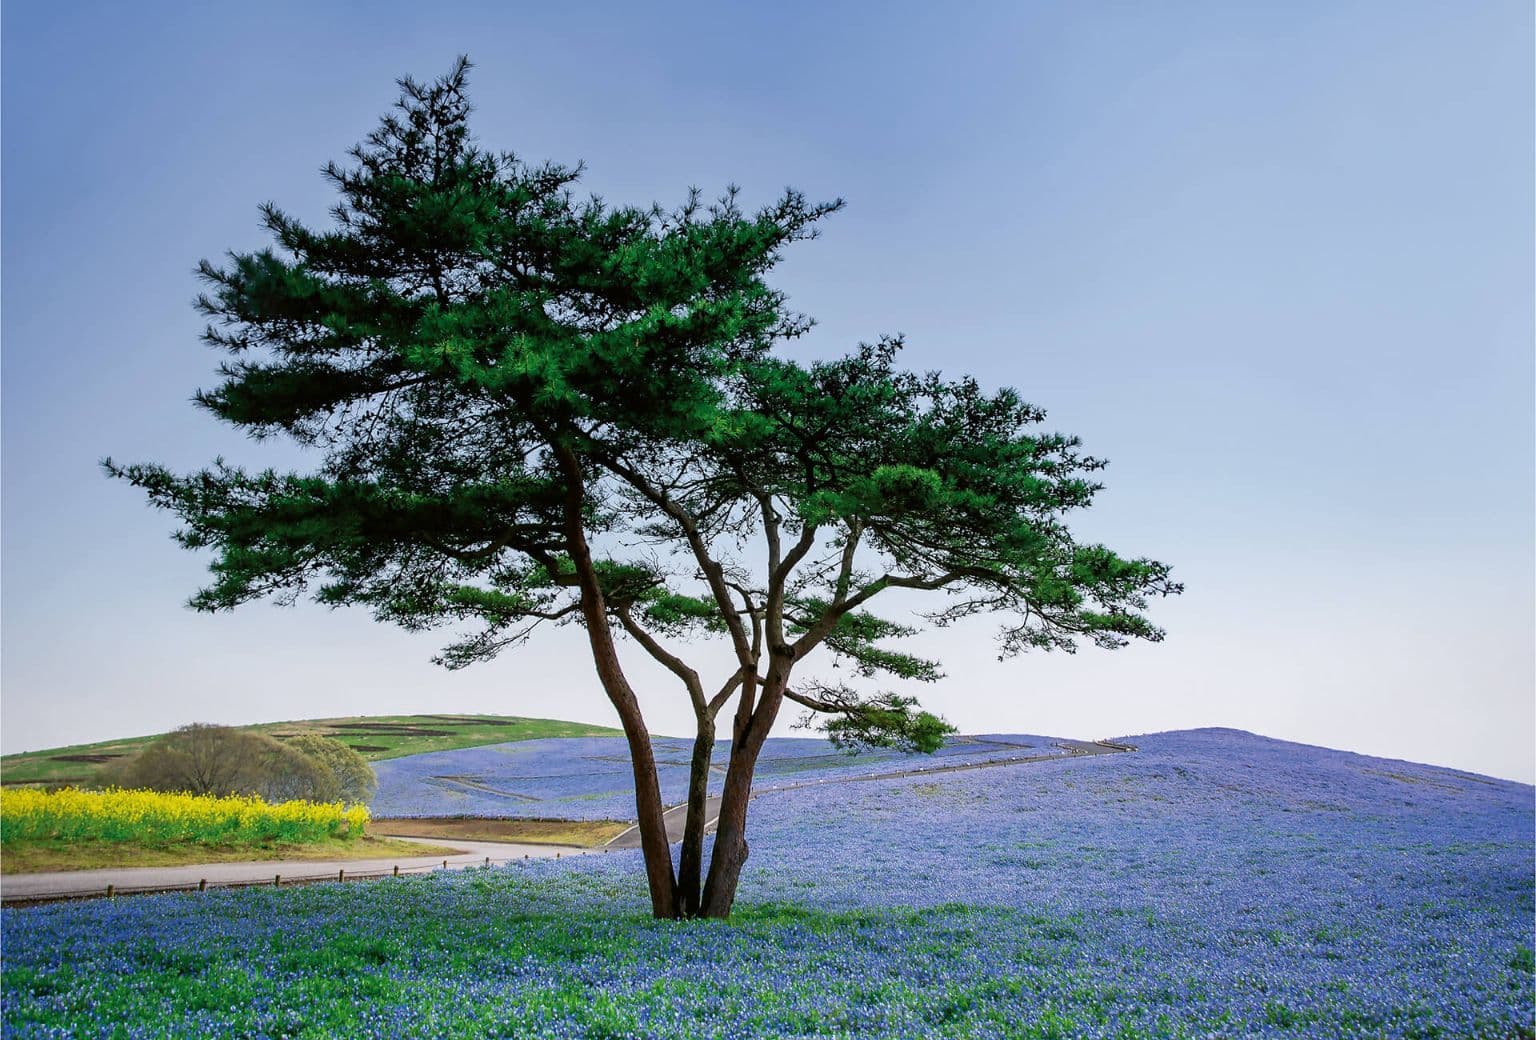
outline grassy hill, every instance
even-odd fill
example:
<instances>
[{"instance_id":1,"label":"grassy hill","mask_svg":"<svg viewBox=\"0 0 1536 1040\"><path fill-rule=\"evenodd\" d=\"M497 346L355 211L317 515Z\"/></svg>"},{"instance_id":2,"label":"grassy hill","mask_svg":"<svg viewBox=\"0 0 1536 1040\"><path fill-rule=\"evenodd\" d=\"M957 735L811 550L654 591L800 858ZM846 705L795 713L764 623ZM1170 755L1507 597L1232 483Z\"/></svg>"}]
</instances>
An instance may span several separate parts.
<instances>
[{"instance_id":1,"label":"grassy hill","mask_svg":"<svg viewBox=\"0 0 1536 1040\"><path fill-rule=\"evenodd\" d=\"M316 733L341 740L372 761L436 751L444 751L506 742L552 737L611 736L621 734L617 729L556 720L492 715L443 714L359 716L276 722L236 727L284 738L304 733ZM132 755L163 734L144 736L9 755L0 758L0 782L7 784L90 784L104 767Z\"/></svg>"}]
</instances>

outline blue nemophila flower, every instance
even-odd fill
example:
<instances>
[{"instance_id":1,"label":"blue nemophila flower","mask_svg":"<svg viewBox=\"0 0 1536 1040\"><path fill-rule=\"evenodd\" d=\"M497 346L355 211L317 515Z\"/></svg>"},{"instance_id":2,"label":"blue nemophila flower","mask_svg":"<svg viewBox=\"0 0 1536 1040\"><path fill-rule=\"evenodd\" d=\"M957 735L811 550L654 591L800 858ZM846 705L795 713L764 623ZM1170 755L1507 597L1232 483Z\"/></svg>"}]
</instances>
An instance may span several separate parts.
<instances>
[{"instance_id":1,"label":"blue nemophila flower","mask_svg":"<svg viewBox=\"0 0 1536 1040\"><path fill-rule=\"evenodd\" d=\"M754 801L752 850L733 921L682 924L649 920L638 854L624 853L351 885L144 897L4 912L4 1034L19 1037L1145 1037L1515 1037L1531 1034L1533 993L1532 788L1445 770L1290 745L1222 730L1132 738L1137 754L778 790Z\"/></svg>"},{"instance_id":2,"label":"blue nemophila flower","mask_svg":"<svg viewBox=\"0 0 1536 1040\"><path fill-rule=\"evenodd\" d=\"M379 784L371 809L379 817L466 816L625 820L634 818L634 790L626 742L617 736L534 740L416 755L375 763ZM884 772L1063 752L1050 738L1024 735L988 735L951 739L934 756L878 749L849 755L822 739L792 738L770 740L761 756L755 779L759 790ZM663 797L674 804L686 798L691 743L661 738L654 745ZM718 743L714 760L723 767L729 755L729 742ZM711 776L711 790L718 791L723 783L723 768Z\"/></svg>"}]
</instances>

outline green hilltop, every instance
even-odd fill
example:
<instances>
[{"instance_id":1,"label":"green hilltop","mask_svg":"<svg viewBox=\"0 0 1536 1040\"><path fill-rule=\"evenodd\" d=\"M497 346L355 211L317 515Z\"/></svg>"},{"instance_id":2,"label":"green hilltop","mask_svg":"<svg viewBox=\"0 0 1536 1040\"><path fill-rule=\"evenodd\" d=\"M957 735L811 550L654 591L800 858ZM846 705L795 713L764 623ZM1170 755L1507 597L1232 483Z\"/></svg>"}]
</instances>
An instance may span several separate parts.
<instances>
[{"instance_id":1,"label":"green hilltop","mask_svg":"<svg viewBox=\"0 0 1536 1040\"><path fill-rule=\"evenodd\" d=\"M491 715L435 714L360 716L274 722L235 727L287 739L302 733L316 733L342 741L372 761L421 753L540 738L622 735L619 729L557 720ZM151 735L7 755L0 759L0 782L9 785L42 784L89 785L103 768L132 755L164 734Z\"/></svg>"}]
</instances>

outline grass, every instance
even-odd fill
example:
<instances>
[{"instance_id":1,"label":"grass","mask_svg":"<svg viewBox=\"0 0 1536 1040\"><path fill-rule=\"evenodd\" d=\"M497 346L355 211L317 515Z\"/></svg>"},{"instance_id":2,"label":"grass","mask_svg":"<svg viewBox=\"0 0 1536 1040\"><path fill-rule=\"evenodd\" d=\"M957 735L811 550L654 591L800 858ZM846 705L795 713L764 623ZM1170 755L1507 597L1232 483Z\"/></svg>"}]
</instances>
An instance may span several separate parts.
<instances>
[{"instance_id":1,"label":"grass","mask_svg":"<svg viewBox=\"0 0 1536 1040\"><path fill-rule=\"evenodd\" d=\"M380 760L427 752L449 750L506 742L556 737L617 736L620 730L566 721L508 716L447 714L358 716L277 722L235 727L283 738L309 732L339 739L370 760ZM153 735L7 755L0 759L0 782L9 785L93 785L104 767L135 754L164 734Z\"/></svg>"},{"instance_id":2,"label":"grass","mask_svg":"<svg viewBox=\"0 0 1536 1040\"><path fill-rule=\"evenodd\" d=\"M852 785L818 785L763 798L753 808L752 852L731 922L651 921L639 850L371 881L93 900L5 912L1 1032L19 1037L452 1037L729 1038L840 1037L1152 1040L1250 1036L1316 1040L1350 1037L1536 1039L1533 1033L1531 787L1471 784L1459 794L1362 772L1360 757L1228 733L1138 737L1139 754ZM934 785L939 803L910 791ZM1387 765L1407 776L1424 767ZM1321 804L1353 806L1348 817Z\"/></svg>"},{"instance_id":3,"label":"grass","mask_svg":"<svg viewBox=\"0 0 1536 1040\"><path fill-rule=\"evenodd\" d=\"M604 845L632 826L626 822L461 818L376 819L370 822L369 830L376 834L454 840L564 845L590 848Z\"/></svg>"},{"instance_id":4,"label":"grass","mask_svg":"<svg viewBox=\"0 0 1536 1040\"><path fill-rule=\"evenodd\" d=\"M366 835L356 839L343 838L301 843L272 842L238 843L95 841L47 841L7 844L0 856L0 874L9 875L110 868L170 866L230 862L355 860L454 855L462 851L454 848Z\"/></svg>"},{"instance_id":5,"label":"grass","mask_svg":"<svg viewBox=\"0 0 1536 1040\"><path fill-rule=\"evenodd\" d=\"M1070 1040L1075 1020L1050 1009L1022 1020L1015 1003L1025 984L1010 978L1000 985L993 966L976 972L974 950L995 923L993 915L964 909L829 912L775 905L741 907L731 922L660 923L626 909L561 906L553 913L513 898L516 874L499 870L459 877L457 889L467 899L438 902L413 879L367 887L334 886L241 892L238 904L212 892L176 908L223 906L229 913L230 929L150 941L128 920L99 923L89 948L56 969L8 959L5 968L7 1030L46 1025L78 1035L143 1029L156 1035L422 1036L474 1038L488 1036L694 1036L917 1035L936 1027L958 1036L979 1032L1046 1040ZM929 969L971 968L970 977L929 988L875 969L836 976L827 942L873 969L884 952L921 943ZM1031 938L1040 965L1062 961L1061 943L1006 915L1000 924ZM151 905L140 901L100 902L85 911L139 914Z\"/></svg>"},{"instance_id":6,"label":"grass","mask_svg":"<svg viewBox=\"0 0 1536 1040\"><path fill-rule=\"evenodd\" d=\"M1023 1040L1072 1040L1085 1036L1133 1040L1227 1036L1531 1037L1517 1005L1522 979L1506 973L1484 980L1492 998L1448 1031L1422 1018L1416 998L1353 996L1335 989L1322 1001L1260 974L1228 991L1212 989L1203 976L1207 935L1162 934L1180 956L1164 955L1155 979L1139 965L1103 953L1099 928L1120 928L1113 917L962 905L831 910L779 903L743 903L728 922L654 922L614 892L614 877L497 868L378 882L364 886L325 885L86 903L14 913L7 921L10 950L4 966L6 1036L234 1036L479 1038L488 1036L677 1037L1005 1037ZM1158 944L1158 933L1131 926L1136 939ZM1511 993L1512 1017L1497 998L1504 989Z\"/></svg>"}]
</instances>

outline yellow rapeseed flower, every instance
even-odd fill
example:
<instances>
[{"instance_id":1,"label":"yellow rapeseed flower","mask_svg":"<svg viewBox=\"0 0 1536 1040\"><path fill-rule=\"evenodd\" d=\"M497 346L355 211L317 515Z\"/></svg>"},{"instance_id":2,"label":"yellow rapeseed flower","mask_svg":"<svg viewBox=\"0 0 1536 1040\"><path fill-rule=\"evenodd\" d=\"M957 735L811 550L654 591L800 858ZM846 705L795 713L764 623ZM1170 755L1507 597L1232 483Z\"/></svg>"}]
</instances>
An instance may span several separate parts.
<instances>
[{"instance_id":1,"label":"yellow rapeseed flower","mask_svg":"<svg viewBox=\"0 0 1536 1040\"><path fill-rule=\"evenodd\" d=\"M361 834L369 818L367 806L290 801L274 805L254 796L219 797L137 790L84 791L72 788L50 791L27 788L0 788L0 842L49 840L164 841L190 840L211 842L269 840L300 842Z\"/></svg>"}]
</instances>

